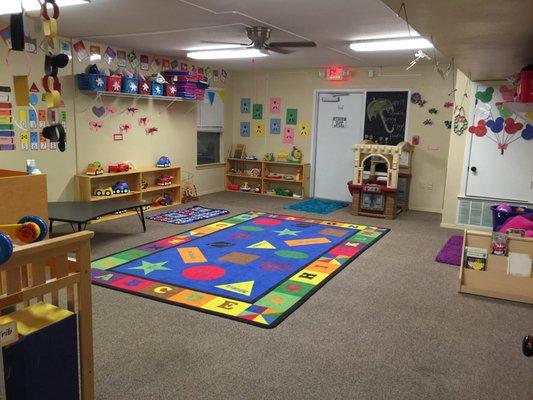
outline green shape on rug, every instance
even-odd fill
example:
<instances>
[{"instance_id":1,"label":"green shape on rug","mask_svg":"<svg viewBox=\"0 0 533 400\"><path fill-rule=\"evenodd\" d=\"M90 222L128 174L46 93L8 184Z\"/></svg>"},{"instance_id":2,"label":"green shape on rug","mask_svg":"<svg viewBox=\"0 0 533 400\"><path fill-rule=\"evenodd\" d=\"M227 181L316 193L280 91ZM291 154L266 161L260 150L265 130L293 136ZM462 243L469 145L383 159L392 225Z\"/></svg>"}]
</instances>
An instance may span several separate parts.
<instances>
[{"instance_id":1,"label":"green shape on rug","mask_svg":"<svg viewBox=\"0 0 533 400\"><path fill-rule=\"evenodd\" d=\"M148 252L143 250L135 249L131 249L120 253L115 254L114 257L122 259L128 261L132 261L138 258L140 258L151 253Z\"/></svg>"},{"instance_id":2,"label":"green shape on rug","mask_svg":"<svg viewBox=\"0 0 533 400\"><path fill-rule=\"evenodd\" d=\"M169 262L168 261L157 263L152 263L144 261L142 261L142 265L136 267L132 267L128 269L137 270L143 270L144 274L147 275L152 272L158 270L172 270L169 268L164 267L164 265Z\"/></svg>"},{"instance_id":3,"label":"green shape on rug","mask_svg":"<svg viewBox=\"0 0 533 400\"><path fill-rule=\"evenodd\" d=\"M129 261L114 256L110 256L99 260L94 261L90 264L92 269L107 270L126 263Z\"/></svg>"},{"instance_id":4,"label":"green shape on rug","mask_svg":"<svg viewBox=\"0 0 533 400\"><path fill-rule=\"evenodd\" d=\"M300 231L293 231L289 229L285 228L284 230L278 231L273 231L279 234L277 235L280 236L284 236L286 235L295 236L299 235L297 234L302 232Z\"/></svg>"},{"instance_id":5,"label":"green shape on rug","mask_svg":"<svg viewBox=\"0 0 533 400\"><path fill-rule=\"evenodd\" d=\"M280 257L294 259L303 259L308 258L308 254L302 252L290 250L280 250L275 252L276 255Z\"/></svg>"},{"instance_id":6,"label":"green shape on rug","mask_svg":"<svg viewBox=\"0 0 533 400\"><path fill-rule=\"evenodd\" d=\"M259 232L264 230L264 228L256 226L237 226L237 229L245 231L254 232Z\"/></svg>"}]
</instances>

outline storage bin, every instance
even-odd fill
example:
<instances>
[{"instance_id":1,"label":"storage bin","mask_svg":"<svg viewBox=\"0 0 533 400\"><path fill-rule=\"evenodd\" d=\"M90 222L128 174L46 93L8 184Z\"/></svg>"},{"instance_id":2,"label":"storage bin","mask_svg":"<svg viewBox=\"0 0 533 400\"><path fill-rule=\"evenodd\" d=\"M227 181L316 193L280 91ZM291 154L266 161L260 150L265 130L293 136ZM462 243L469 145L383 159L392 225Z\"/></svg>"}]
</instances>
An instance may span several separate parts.
<instances>
[{"instance_id":1,"label":"storage bin","mask_svg":"<svg viewBox=\"0 0 533 400\"><path fill-rule=\"evenodd\" d=\"M147 95L151 95L151 90L152 84L151 86L151 81L145 80L140 80L139 83L138 93L140 94Z\"/></svg>"},{"instance_id":2,"label":"storage bin","mask_svg":"<svg viewBox=\"0 0 533 400\"><path fill-rule=\"evenodd\" d=\"M164 92L164 85L156 82L152 82L151 89L151 95L156 96L163 96Z\"/></svg>"},{"instance_id":3,"label":"storage bin","mask_svg":"<svg viewBox=\"0 0 533 400\"><path fill-rule=\"evenodd\" d=\"M126 77L122 78L122 92L125 93L135 94L138 93L138 79L133 77Z\"/></svg>"},{"instance_id":4,"label":"storage bin","mask_svg":"<svg viewBox=\"0 0 533 400\"><path fill-rule=\"evenodd\" d=\"M533 214L533 209L527 208L523 208L526 210L522 213L517 213L516 211L517 207L511 206L512 212L499 211L496 209L499 205L492 205L491 208L493 220L493 231L497 231L504 225L508 218L518 215Z\"/></svg>"},{"instance_id":5,"label":"storage bin","mask_svg":"<svg viewBox=\"0 0 533 400\"><path fill-rule=\"evenodd\" d=\"M78 86L79 90L92 91L105 91L107 86L107 76L103 74L78 74L77 76Z\"/></svg>"},{"instance_id":6,"label":"storage bin","mask_svg":"<svg viewBox=\"0 0 533 400\"><path fill-rule=\"evenodd\" d=\"M114 76L109 76L107 79L107 91L112 92L121 92L122 84L122 77L120 76L112 75Z\"/></svg>"},{"instance_id":7,"label":"storage bin","mask_svg":"<svg viewBox=\"0 0 533 400\"><path fill-rule=\"evenodd\" d=\"M177 89L175 84L170 83L166 83L164 86L164 94L165 96L176 97L177 93Z\"/></svg>"}]
</instances>

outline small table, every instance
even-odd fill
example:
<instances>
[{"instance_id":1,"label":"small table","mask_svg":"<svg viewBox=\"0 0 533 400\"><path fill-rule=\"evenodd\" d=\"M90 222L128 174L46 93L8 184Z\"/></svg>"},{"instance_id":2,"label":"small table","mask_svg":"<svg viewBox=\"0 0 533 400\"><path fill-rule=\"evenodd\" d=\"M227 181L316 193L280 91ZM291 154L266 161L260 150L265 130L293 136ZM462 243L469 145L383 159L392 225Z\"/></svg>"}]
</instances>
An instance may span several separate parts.
<instances>
[{"instance_id":1,"label":"small table","mask_svg":"<svg viewBox=\"0 0 533 400\"><path fill-rule=\"evenodd\" d=\"M143 207L151 204L147 201L123 200L100 200L102 201L82 202L75 201L61 202L48 202L49 226L49 231L52 232L54 221L58 221L71 223L77 223L78 231L82 231L82 224L86 225L90 221L111 213L131 209L135 209L143 227L143 231L146 232L146 228Z\"/></svg>"}]
</instances>

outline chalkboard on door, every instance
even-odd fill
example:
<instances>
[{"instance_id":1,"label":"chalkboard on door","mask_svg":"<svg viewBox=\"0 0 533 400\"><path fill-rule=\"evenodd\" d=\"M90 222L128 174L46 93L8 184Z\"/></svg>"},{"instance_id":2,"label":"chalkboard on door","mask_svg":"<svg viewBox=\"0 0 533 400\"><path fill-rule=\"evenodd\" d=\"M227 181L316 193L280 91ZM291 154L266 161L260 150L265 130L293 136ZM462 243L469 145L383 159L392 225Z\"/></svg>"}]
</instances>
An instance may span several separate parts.
<instances>
[{"instance_id":1,"label":"chalkboard on door","mask_svg":"<svg viewBox=\"0 0 533 400\"><path fill-rule=\"evenodd\" d=\"M406 128L406 123L409 100L409 91L367 91L366 96L364 134L364 139L369 139L378 144L391 145L396 145L405 140Z\"/></svg>"}]
</instances>

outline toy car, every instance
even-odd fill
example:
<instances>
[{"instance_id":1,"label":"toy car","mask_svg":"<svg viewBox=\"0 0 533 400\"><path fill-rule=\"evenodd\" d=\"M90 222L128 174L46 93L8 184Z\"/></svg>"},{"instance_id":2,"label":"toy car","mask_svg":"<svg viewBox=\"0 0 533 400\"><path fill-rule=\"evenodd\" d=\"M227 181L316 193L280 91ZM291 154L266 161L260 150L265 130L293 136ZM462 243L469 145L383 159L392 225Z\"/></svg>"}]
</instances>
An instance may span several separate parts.
<instances>
[{"instance_id":1,"label":"toy car","mask_svg":"<svg viewBox=\"0 0 533 400\"><path fill-rule=\"evenodd\" d=\"M149 186L147 181L143 179L142 178L141 185L141 189L144 190L148 188L148 186Z\"/></svg>"},{"instance_id":2,"label":"toy car","mask_svg":"<svg viewBox=\"0 0 533 400\"><path fill-rule=\"evenodd\" d=\"M166 168L171 166L171 163L169 157L165 156L161 156L156 163L156 167L162 168Z\"/></svg>"},{"instance_id":3,"label":"toy car","mask_svg":"<svg viewBox=\"0 0 533 400\"><path fill-rule=\"evenodd\" d=\"M169 194L166 193L161 196L157 197L153 204L155 206L165 206L170 205L173 203L173 199L172 198Z\"/></svg>"},{"instance_id":4,"label":"toy car","mask_svg":"<svg viewBox=\"0 0 533 400\"><path fill-rule=\"evenodd\" d=\"M118 163L114 164L109 164L108 169L108 171L109 173L114 172L114 173L125 172L129 171L130 167L128 164L124 163Z\"/></svg>"},{"instance_id":5,"label":"toy car","mask_svg":"<svg viewBox=\"0 0 533 400\"><path fill-rule=\"evenodd\" d=\"M104 171L102 167L100 162L96 161L88 165L86 172L87 175L99 175L104 173Z\"/></svg>"},{"instance_id":6,"label":"toy car","mask_svg":"<svg viewBox=\"0 0 533 400\"><path fill-rule=\"evenodd\" d=\"M96 196L111 196L113 193L113 188L109 186L107 187L102 187L95 189L94 194Z\"/></svg>"},{"instance_id":7,"label":"toy car","mask_svg":"<svg viewBox=\"0 0 533 400\"><path fill-rule=\"evenodd\" d=\"M127 182L123 181L118 181L112 186L113 192L113 193L117 194L124 193L128 193L129 191L129 186Z\"/></svg>"},{"instance_id":8,"label":"toy car","mask_svg":"<svg viewBox=\"0 0 533 400\"><path fill-rule=\"evenodd\" d=\"M164 186L171 185L172 183L172 176L168 175L160 175L156 180L156 185L160 186Z\"/></svg>"}]
</instances>

